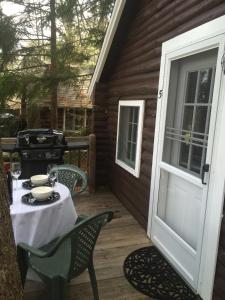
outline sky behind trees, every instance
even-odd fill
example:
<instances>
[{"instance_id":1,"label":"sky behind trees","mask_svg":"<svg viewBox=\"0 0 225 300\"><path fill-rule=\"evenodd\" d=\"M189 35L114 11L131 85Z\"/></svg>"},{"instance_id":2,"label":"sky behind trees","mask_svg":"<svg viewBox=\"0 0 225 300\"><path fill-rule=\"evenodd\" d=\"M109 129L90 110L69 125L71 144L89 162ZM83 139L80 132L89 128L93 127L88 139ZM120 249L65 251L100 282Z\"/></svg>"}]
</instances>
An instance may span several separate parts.
<instances>
[{"instance_id":1,"label":"sky behind trees","mask_svg":"<svg viewBox=\"0 0 225 300\"><path fill-rule=\"evenodd\" d=\"M10 2L2 1L1 3L1 7L3 11L4 14L8 16L11 16L23 11L24 7L21 5L16 4L12 2Z\"/></svg>"}]
</instances>

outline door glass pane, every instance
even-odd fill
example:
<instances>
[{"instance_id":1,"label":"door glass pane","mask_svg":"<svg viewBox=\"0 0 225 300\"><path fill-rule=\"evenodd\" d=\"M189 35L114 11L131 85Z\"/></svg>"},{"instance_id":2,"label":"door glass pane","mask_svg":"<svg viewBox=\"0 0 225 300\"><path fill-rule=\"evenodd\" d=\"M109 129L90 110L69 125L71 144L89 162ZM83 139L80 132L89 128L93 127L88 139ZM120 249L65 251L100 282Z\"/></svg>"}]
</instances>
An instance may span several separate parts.
<instances>
[{"instance_id":1,"label":"door glass pane","mask_svg":"<svg viewBox=\"0 0 225 300\"><path fill-rule=\"evenodd\" d=\"M205 162L205 156L207 148L208 134L210 120L211 106L213 92L215 68L213 65L217 54L217 48L209 51L180 59L172 62L169 86L169 91L165 132L163 156L163 161L183 170L200 178L202 167ZM206 66L210 59L212 66ZM199 65L200 58L203 63ZM204 55L204 60L200 57Z\"/></svg>"},{"instance_id":2,"label":"door glass pane","mask_svg":"<svg viewBox=\"0 0 225 300\"><path fill-rule=\"evenodd\" d=\"M185 168L189 167L188 166L189 150L190 146L188 144L182 143L181 146L179 159L181 160L179 162L180 166L181 166Z\"/></svg>"},{"instance_id":3,"label":"door glass pane","mask_svg":"<svg viewBox=\"0 0 225 300\"><path fill-rule=\"evenodd\" d=\"M183 124L183 130L186 130L191 131L192 127L193 114L194 108L193 106L188 106L184 107Z\"/></svg>"},{"instance_id":4,"label":"door glass pane","mask_svg":"<svg viewBox=\"0 0 225 300\"><path fill-rule=\"evenodd\" d=\"M197 235L199 231L200 226L199 217L200 214L202 197L201 188L196 186L177 176L169 173L166 171L161 169L160 176L160 183L157 213L158 217L172 229L178 235L195 250L197 246L198 237Z\"/></svg>"},{"instance_id":5,"label":"door glass pane","mask_svg":"<svg viewBox=\"0 0 225 300\"><path fill-rule=\"evenodd\" d=\"M191 157L190 166L190 170L199 174L201 173L201 163L203 151L203 149L202 147L192 146Z\"/></svg>"},{"instance_id":6,"label":"door glass pane","mask_svg":"<svg viewBox=\"0 0 225 300\"><path fill-rule=\"evenodd\" d=\"M194 132L203 133L205 133L206 126L206 122L207 116L208 106L204 106L206 107L196 107L195 123L194 126Z\"/></svg>"},{"instance_id":7,"label":"door glass pane","mask_svg":"<svg viewBox=\"0 0 225 300\"><path fill-rule=\"evenodd\" d=\"M197 100L200 103L208 103L210 99L211 100L210 96L210 92L212 75L212 68L208 69L207 69L200 72L199 77L198 97Z\"/></svg>"},{"instance_id":8,"label":"door glass pane","mask_svg":"<svg viewBox=\"0 0 225 300\"><path fill-rule=\"evenodd\" d=\"M187 83L187 88L185 102L191 103L195 102L196 88L197 83L198 73L197 71L193 72L189 72L188 74Z\"/></svg>"}]
</instances>

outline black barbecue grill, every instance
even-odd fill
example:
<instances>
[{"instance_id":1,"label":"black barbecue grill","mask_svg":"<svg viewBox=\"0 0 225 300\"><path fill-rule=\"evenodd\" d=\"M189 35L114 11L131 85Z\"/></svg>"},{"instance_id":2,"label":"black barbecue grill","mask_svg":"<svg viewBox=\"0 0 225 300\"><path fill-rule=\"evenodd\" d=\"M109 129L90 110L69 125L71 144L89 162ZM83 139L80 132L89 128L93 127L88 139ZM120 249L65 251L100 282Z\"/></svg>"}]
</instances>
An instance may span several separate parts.
<instances>
[{"instance_id":1,"label":"black barbecue grill","mask_svg":"<svg viewBox=\"0 0 225 300\"><path fill-rule=\"evenodd\" d=\"M29 178L34 175L41 174L45 174L47 170L47 164L63 164L63 155L67 145L63 133L55 130L49 129L31 129L18 132L17 139L17 143L16 148L20 155L22 172L20 178L23 179Z\"/></svg>"}]
</instances>

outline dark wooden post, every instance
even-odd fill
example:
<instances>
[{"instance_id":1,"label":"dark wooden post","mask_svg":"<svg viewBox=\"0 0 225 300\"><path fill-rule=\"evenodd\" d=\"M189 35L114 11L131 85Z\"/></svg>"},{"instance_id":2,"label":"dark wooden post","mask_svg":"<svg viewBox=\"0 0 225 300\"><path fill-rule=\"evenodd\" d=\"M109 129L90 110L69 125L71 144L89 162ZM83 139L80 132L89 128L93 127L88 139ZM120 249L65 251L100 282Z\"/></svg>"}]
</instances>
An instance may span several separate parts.
<instances>
[{"instance_id":1,"label":"dark wooden post","mask_svg":"<svg viewBox=\"0 0 225 300\"><path fill-rule=\"evenodd\" d=\"M96 166L96 137L94 134L90 134L89 137L89 149L88 154L89 152L88 161L88 167L89 185L89 192L91 193L95 192L95 184Z\"/></svg>"},{"instance_id":2,"label":"dark wooden post","mask_svg":"<svg viewBox=\"0 0 225 300\"><path fill-rule=\"evenodd\" d=\"M27 106L26 101L27 95L26 84L23 84L22 94L21 101L21 119L26 121L27 119Z\"/></svg>"},{"instance_id":3,"label":"dark wooden post","mask_svg":"<svg viewBox=\"0 0 225 300\"><path fill-rule=\"evenodd\" d=\"M18 268L16 254L16 249L14 239L10 214L9 209L9 197L6 182L1 172L0 177L0 191L1 189L0 198L0 299L15 300L23 300L23 291L22 287L21 280Z\"/></svg>"}]
</instances>

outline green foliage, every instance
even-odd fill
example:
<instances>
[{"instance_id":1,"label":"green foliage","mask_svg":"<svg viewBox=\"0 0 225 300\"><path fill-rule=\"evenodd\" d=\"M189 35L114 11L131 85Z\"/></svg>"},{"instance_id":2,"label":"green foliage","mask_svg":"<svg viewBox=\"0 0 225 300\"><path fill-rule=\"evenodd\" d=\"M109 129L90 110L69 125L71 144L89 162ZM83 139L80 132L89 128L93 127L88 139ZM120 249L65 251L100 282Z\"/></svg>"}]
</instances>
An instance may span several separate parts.
<instances>
[{"instance_id":1,"label":"green foliage","mask_svg":"<svg viewBox=\"0 0 225 300\"><path fill-rule=\"evenodd\" d=\"M56 8L55 12L50 12L50 0L11 0L11 2L24 5L23 11L15 16L9 17L5 16L0 9L0 50L0 87L0 111L7 108L6 102L15 98L19 99L28 106L33 104L36 105L39 100L48 97L53 86L57 86L61 82L73 82L74 86L78 86L80 77L90 73L91 68L95 65L96 59L100 49L115 0L59 0L55 1ZM53 54L51 46L52 39L51 32L51 13L55 13L57 35L54 72L52 72L51 61Z\"/></svg>"},{"instance_id":2,"label":"green foliage","mask_svg":"<svg viewBox=\"0 0 225 300\"><path fill-rule=\"evenodd\" d=\"M0 11L0 72L2 72L8 63L13 61L14 57L14 56L13 52L15 48L17 43L16 33L16 29L11 19L3 14L1 8Z\"/></svg>"},{"instance_id":3,"label":"green foliage","mask_svg":"<svg viewBox=\"0 0 225 300\"><path fill-rule=\"evenodd\" d=\"M0 105L4 105L3 101L7 102L6 101L10 98L13 97L17 90L20 83L20 82L16 76L15 77L13 73L8 73L4 74L0 74L0 97L1 101Z\"/></svg>"},{"instance_id":4,"label":"green foliage","mask_svg":"<svg viewBox=\"0 0 225 300\"><path fill-rule=\"evenodd\" d=\"M63 1L61 0L59 3L59 4L56 11L58 17L62 19L64 23L65 22L71 24L73 22L74 18L74 8L78 3L78 1L76 0L69 0Z\"/></svg>"},{"instance_id":5,"label":"green foliage","mask_svg":"<svg viewBox=\"0 0 225 300\"><path fill-rule=\"evenodd\" d=\"M115 0L61 0L57 8L57 16L59 20L62 24L60 31L62 33L62 39L73 44L74 49L80 49L87 56L88 60L84 60L82 66L87 67L91 61L93 56L98 54L101 47L109 20L114 4Z\"/></svg>"},{"instance_id":6,"label":"green foliage","mask_svg":"<svg viewBox=\"0 0 225 300\"><path fill-rule=\"evenodd\" d=\"M12 137L16 136L16 134L19 122L18 119L14 117L11 117L7 119L0 119L0 136L3 137Z\"/></svg>"}]
</instances>

